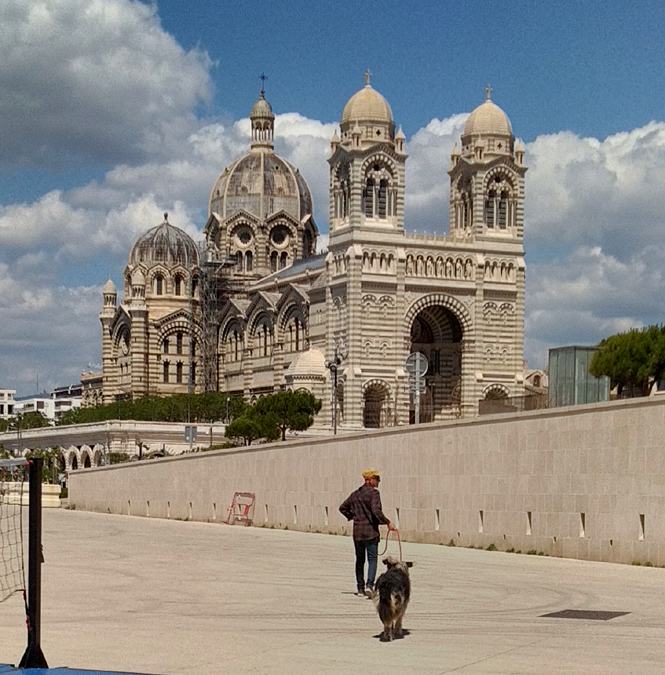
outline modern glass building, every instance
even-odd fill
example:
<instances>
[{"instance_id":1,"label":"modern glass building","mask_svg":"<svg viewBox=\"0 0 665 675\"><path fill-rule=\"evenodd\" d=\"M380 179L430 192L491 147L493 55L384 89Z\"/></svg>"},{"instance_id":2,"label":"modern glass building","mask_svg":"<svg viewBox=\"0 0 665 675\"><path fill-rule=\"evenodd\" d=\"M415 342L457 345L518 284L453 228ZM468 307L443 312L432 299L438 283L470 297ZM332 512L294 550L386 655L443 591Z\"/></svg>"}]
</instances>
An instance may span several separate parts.
<instances>
[{"instance_id":1,"label":"modern glass building","mask_svg":"<svg viewBox=\"0 0 665 675\"><path fill-rule=\"evenodd\" d=\"M610 381L608 377L596 378L590 374L588 368L597 348L586 346L569 346L550 349L549 354L549 406L554 407L596 402L609 400L610 392Z\"/></svg>"}]
</instances>

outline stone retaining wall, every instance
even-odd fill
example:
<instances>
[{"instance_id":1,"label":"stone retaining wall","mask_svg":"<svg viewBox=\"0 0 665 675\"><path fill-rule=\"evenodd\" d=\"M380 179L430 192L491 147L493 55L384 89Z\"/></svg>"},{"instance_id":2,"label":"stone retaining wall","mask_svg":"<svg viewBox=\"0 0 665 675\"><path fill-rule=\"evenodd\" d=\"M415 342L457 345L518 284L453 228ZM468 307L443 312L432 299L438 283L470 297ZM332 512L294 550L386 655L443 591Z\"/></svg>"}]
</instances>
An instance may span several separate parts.
<instances>
[{"instance_id":1,"label":"stone retaining wall","mask_svg":"<svg viewBox=\"0 0 665 675\"><path fill-rule=\"evenodd\" d=\"M71 472L69 480L70 506L78 509L143 516L222 522L235 490L256 493L254 525L348 535L350 528L336 508L348 493L361 483L360 470L369 466L380 468L384 477L380 488L385 512L399 527L403 540L537 552L567 557L625 562L641 561L665 566L665 453L662 440L665 423L665 400L650 398L479 418L313 440L295 441Z\"/></svg>"},{"instance_id":2,"label":"stone retaining wall","mask_svg":"<svg viewBox=\"0 0 665 675\"><path fill-rule=\"evenodd\" d=\"M3 503L12 505L21 504L25 506L29 504L29 482L5 482L0 485L0 498ZM58 485L42 484L42 508L59 508L61 487Z\"/></svg>"}]
</instances>

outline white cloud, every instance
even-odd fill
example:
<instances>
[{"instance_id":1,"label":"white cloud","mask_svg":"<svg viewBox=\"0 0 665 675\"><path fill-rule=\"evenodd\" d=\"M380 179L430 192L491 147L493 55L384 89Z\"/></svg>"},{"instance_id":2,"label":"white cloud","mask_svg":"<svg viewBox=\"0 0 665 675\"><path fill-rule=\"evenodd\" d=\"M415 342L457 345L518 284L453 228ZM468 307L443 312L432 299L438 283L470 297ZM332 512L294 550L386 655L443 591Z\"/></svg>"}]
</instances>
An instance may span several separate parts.
<instances>
[{"instance_id":1,"label":"white cloud","mask_svg":"<svg viewBox=\"0 0 665 675\"><path fill-rule=\"evenodd\" d=\"M99 310L99 289L95 287L81 287L49 286L34 281L30 284L18 281L12 277L8 265L0 263L0 312L3 318L0 330L2 346L2 358L0 362L0 382L24 394L35 392L39 380L39 386L48 389L64 383L77 382L82 369L81 364L99 360L99 327L96 317Z\"/></svg>"},{"instance_id":2,"label":"white cloud","mask_svg":"<svg viewBox=\"0 0 665 675\"><path fill-rule=\"evenodd\" d=\"M661 323L665 314L665 298L662 292L665 282L665 275L659 262L665 254L665 244L658 247L648 246L622 259L605 253L599 246L591 247L581 246L561 259L531 265L527 271L526 357L533 366L546 365L548 348L576 344L593 345L610 334L653 323Z\"/></svg>"},{"instance_id":3,"label":"white cloud","mask_svg":"<svg viewBox=\"0 0 665 675\"><path fill-rule=\"evenodd\" d=\"M408 229L415 229L441 233L448 232L448 212L449 178L447 174L452 147L459 139L467 114L455 114L448 119L434 119L425 127L419 130L408 140L407 149L409 156L406 167L405 221Z\"/></svg>"},{"instance_id":4,"label":"white cloud","mask_svg":"<svg viewBox=\"0 0 665 675\"><path fill-rule=\"evenodd\" d=\"M3 122L3 162L24 162L46 166L61 164L72 158L98 162L164 156L177 150L181 140L196 124L194 110L199 103L208 101L211 94L210 61L206 53L196 49L187 52L161 27L155 6L128 0L4 0L0 5L0 47L3 63L0 73L0 118Z\"/></svg>"},{"instance_id":5,"label":"white cloud","mask_svg":"<svg viewBox=\"0 0 665 675\"><path fill-rule=\"evenodd\" d=\"M527 240L530 245L542 247L554 244L572 247L579 245L601 246L603 250L623 257L648 245L659 243L662 238L663 213L661 199L662 177L665 172L665 122L651 122L643 127L611 136L602 141L591 138L581 138L569 132L539 137L527 146L526 219Z\"/></svg>"}]
</instances>

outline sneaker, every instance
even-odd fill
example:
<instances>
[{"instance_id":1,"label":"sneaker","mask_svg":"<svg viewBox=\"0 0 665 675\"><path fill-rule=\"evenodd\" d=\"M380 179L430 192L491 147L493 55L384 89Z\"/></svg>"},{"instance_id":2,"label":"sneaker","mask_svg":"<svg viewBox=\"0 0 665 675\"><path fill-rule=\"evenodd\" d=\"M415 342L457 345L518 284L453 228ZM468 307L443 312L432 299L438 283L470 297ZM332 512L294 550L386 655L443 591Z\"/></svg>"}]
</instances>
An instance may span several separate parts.
<instances>
[{"instance_id":1,"label":"sneaker","mask_svg":"<svg viewBox=\"0 0 665 675\"><path fill-rule=\"evenodd\" d=\"M371 599L373 598L374 592L372 588L367 588L366 590L365 588L364 594L366 598Z\"/></svg>"},{"instance_id":2,"label":"sneaker","mask_svg":"<svg viewBox=\"0 0 665 675\"><path fill-rule=\"evenodd\" d=\"M361 597L366 597L366 591L363 589L358 589L355 593L356 596Z\"/></svg>"}]
</instances>

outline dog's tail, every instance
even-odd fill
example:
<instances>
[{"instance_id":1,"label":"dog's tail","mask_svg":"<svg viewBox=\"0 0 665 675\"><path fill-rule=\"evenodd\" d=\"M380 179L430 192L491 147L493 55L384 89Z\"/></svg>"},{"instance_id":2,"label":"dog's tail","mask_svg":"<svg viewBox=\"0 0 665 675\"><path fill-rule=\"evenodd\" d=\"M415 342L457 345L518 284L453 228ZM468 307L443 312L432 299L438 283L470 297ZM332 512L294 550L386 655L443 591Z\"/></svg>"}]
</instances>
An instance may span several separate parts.
<instances>
[{"instance_id":1,"label":"dog's tail","mask_svg":"<svg viewBox=\"0 0 665 675\"><path fill-rule=\"evenodd\" d=\"M373 598L377 611L382 622L386 622L392 620L399 615L404 607L406 600L405 594L399 590L392 590L384 586L379 586L375 592Z\"/></svg>"}]
</instances>

